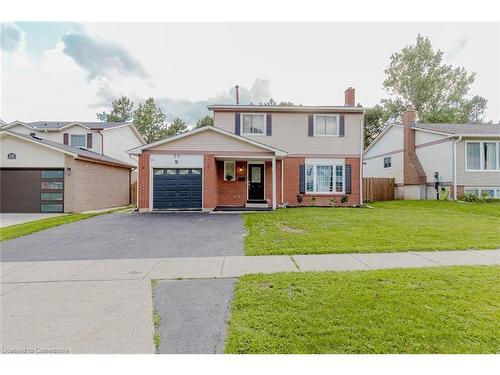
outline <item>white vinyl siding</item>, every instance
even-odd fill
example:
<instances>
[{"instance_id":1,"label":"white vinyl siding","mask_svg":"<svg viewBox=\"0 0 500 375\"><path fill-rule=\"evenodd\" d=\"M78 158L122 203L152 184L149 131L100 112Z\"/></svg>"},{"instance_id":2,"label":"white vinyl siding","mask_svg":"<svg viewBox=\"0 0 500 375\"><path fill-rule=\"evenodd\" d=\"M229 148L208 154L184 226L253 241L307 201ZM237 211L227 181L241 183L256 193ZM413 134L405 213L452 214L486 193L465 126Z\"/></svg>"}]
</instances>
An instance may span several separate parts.
<instances>
[{"instance_id":1,"label":"white vinyl siding","mask_svg":"<svg viewBox=\"0 0 500 375\"><path fill-rule=\"evenodd\" d=\"M345 114L345 133L344 137L314 137L308 136L308 113L272 113L272 133L270 136L254 135L242 135L245 137L288 152L293 156L306 155L349 155L356 156L360 154L362 130L361 129L363 114ZM214 111L214 125L224 130L235 133L235 112L224 112Z\"/></svg>"},{"instance_id":2,"label":"white vinyl siding","mask_svg":"<svg viewBox=\"0 0 500 375\"><path fill-rule=\"evenodd\" d=\"M461 186L472 187L478 186L481 187L489 187L487 186L495 187L500 185L500 169L494 170L471 170L467 168L467 145L470 141L471 143L492 142L499 142L500 139L485 140L465 139L457 142L456 156L457 168L457 185Z\"/></svg>"}]
</instances>

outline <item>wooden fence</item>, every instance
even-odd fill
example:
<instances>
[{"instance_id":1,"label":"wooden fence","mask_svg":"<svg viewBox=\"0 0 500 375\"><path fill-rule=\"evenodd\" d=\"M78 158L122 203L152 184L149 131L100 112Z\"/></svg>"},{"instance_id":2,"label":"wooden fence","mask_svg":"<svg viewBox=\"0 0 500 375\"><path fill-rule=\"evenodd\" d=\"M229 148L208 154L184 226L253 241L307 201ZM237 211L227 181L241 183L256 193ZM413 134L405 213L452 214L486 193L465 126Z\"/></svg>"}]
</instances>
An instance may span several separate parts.
<instances>
[{"instance_id":1,"label":"wooden fence","mask_svg":"<svg viewBox=\"0 0 500 375\"><path fill-rule=\"evenodd\" d=\"M395 180L394 178L363 178L363 201L383 201L394 200Z\"/></svg>"}]
</instances>

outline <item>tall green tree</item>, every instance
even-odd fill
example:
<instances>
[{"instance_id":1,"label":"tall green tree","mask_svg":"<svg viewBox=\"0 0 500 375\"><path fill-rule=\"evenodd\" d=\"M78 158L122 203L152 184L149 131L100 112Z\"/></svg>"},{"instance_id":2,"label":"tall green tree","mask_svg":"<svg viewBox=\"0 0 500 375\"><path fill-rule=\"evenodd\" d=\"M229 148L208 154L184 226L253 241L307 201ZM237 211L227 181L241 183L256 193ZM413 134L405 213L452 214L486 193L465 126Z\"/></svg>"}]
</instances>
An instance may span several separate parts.
<instances>
[{"instance_id":1,"label":"tall green tree","mask_svg":"<svg viewBox=\"0 0 500 375\"><path fill-rule=\"evenodd\" d=\"M113 122L127 122L132 120L134 115L133 110L134 104L127 96L123 96L118 99L112 100L112 109L110 113L105 112L97 113L97 117L100 121Z\"/></svg>"},{"instance_id":2,"label":"tall green tree","mask_svg":"<svg viewBox=\"0 0 500 375\"><path fill-rule=\"evenodd\" d=\"M166 131L166 136L170 137L173 136L184 133L188 130L186 123L179 118L176 118L168 127Z\"/></svg>"},{"instance_id":3,"label":"tall green tree","mask_svg":"<svg viewBox=\"0 0 500 375\"><path fill-rule=\"evenodd\" d=\"M475 73L468 73L463 67L454 67L443 62L443 50L434 50L429 38L418 35L415 44L406 46L399 52L392 54L389 66L385 69L386 77L383 85L391 97L387 101L388 106L396 101L400 103L411 103L416 108L421 122L444 122L453 123L482 121L487 103L486 99L476 96L471 99L467 98L471 86L475 79Z\"/></svg>"},{"instance_id":4,"label":"tall green tree","mask_svg":"<svg viewBox=\"0 0 500 375\"><path fill-rule=\"evenodd\" d=\"M390 98L383 99L380 103L365 113L365 145L369 144L378 134L388 122L401 122L407 104L411 104L417 109L419 122L436 123L475 123L484 121L484 116L487 106L487 99L476 95L469 99L468 94L475 77L475 73L468 73L463 67L454 67L443 62L443 52L439 50L434 50L429 38L418 35L415 44L406 46L402 50L391 55L389 66L385 69L386 79L382 83Z\"/></svg>"},{"instance_id":5,"label":"tall green tree","mask_svg":"<svg viewBox=\"0 0 500 375\"><path fill-rule=\"evenodd\" d=\"M152 97L147 99L143 104L142 101L134 112L134 124L147 143L158 141L168 136L167 127L165 124L166 116L156 104Z\"/></svg>"},{"instance_id":6,"label":"tall green tree","mask_svg":"<svg viewBox=\"0 0 500 375\"><path fill-rule=\"evenodd\" d=\"M211 116L207 115L198 120L194 128L197 129L206 126L213 126L213 119Z\"/></svg>"}]
</instances>

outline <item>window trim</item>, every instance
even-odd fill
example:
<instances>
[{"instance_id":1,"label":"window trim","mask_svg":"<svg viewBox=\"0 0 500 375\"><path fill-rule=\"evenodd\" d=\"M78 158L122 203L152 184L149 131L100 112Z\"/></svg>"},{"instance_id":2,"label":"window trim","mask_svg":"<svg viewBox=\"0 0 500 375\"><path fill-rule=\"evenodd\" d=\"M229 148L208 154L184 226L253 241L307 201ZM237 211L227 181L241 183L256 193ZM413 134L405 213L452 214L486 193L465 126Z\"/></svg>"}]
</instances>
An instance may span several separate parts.
<instances>
[{"instance_id":1,"label":"window trim","mask_svg":"<svg viewBox=\"0 0 500 375\"><path fill-rule=\"evenodd\" d=\"M243 136L256 136L260 137L262 136L266 136L267 122L267 115L264 113L248 113L244 112L246 113L241 113L241 129L240 134ZM246 115L255 116L260 116L264 118L263 127L263 132L261 133L250 133L244 132L244 116L248 116Z\"/></svg>"},{"instance_id":2,"label":"window trim","mask_svg":"<svg viewBox=\"0 0 500 375\"><path fill-rule=\"evenodd\" d=\"M495 140L470 140L465 142L464 150L465 166L465 172L485 172L489 173L494 172L500 172L500 142ZM496 169L483 169L484 163L484 152L483 154L484 147L484 143L496 143ZM480 143L480 169L469 169L468 162L468 144L472 144L470 143L475 144Z\"/></svg>"},{"instance_id":3,"label":"window trim","mask_svg":"<svg viewBox=\"0 0 500 375\"><path fill-rule=\"evenodd\" d=\"M87 133L75 133L71 134L70 132L69 137L69 145L73 147L82 148L82 147L86 149L88 148L87 145ZM75 136L83 136L85 141L85 146L74 146L72 143L72 137Z\"/></svg>"},{"instance_id":4,"label":"window trim","mask_svg":"<svg viewBox=\"0 0 500 375\"><path fill-rule=\"evenodd\" d=\"M224 175L223 177L224 181L229 182L235 182L236 180L236 162L233 160L225 160L224 163ZM227 176L226 169L227 164L233 164L233 178L232 180L228 180L226 176Z\"/></svg>"},{"instance_id":5,"label":"window trim","mask_svg":"<svg viewBox=\"0 0 500 375\"><path fill-rule=\"evenodd\" d=\"M345 163L336 163L332 162L330 163L318 162L313 163L305 163L305 177L304 175L305 181L305 195L324 195L328 196L335 195L345 195L346 183ZM333 191L329 192L317 192L316 189L317 166L332 166L333 172ZM342 166L342 192L336 191L336 166ZM313 166L313 191L307 191L307 170L309 166Z\"/></svg>"},{"instance_id":6,"label":"window trim","mask_svg":"<svg viewBox=\"0 0 500 375\"><path fill-rule=\"evenodd\" d=\"M385 156L387 157L383 157L383 166L384 170L392 169L392 156ZM388 159L389 159L389 165L387 168L386 165L385 160Z\"/></svg>"},{"instance_id":7,"label":"window trim","mask_svg":"<svg viewBox=\"0 0 500 375\"><path fill-rule=\"evenodd\" d=\"M340 115L336 114L314 114L313 119L314 117L313 126L313 136L316 137L327 137L336 138L340 137L339 132L340 134ZM336 122L336 133L335 135L321 134L316 134L316 123L317 117L336 117L337 121Z\"/></svg>"}]
</instances>

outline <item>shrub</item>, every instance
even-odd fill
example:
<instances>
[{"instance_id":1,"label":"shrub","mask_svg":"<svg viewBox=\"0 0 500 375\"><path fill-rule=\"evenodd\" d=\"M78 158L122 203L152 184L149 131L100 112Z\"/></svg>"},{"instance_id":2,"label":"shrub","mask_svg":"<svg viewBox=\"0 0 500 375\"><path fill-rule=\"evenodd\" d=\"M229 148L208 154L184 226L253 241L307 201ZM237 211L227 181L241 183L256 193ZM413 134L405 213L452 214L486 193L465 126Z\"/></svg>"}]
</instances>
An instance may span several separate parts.
<instances>
[{"instance_id":1,"label":"shrub","mask_svg":"<svg viewBox=\"0 0 500 375\"><path fill-rule=\"evenodd\" d=\"M496 202L500 201L500 199L499 199L492 197L486 193L484 193L480 196L470 193L465 193L458 196L458 200L465 202L472 203Z\"/></svg>"}]
</instances>

